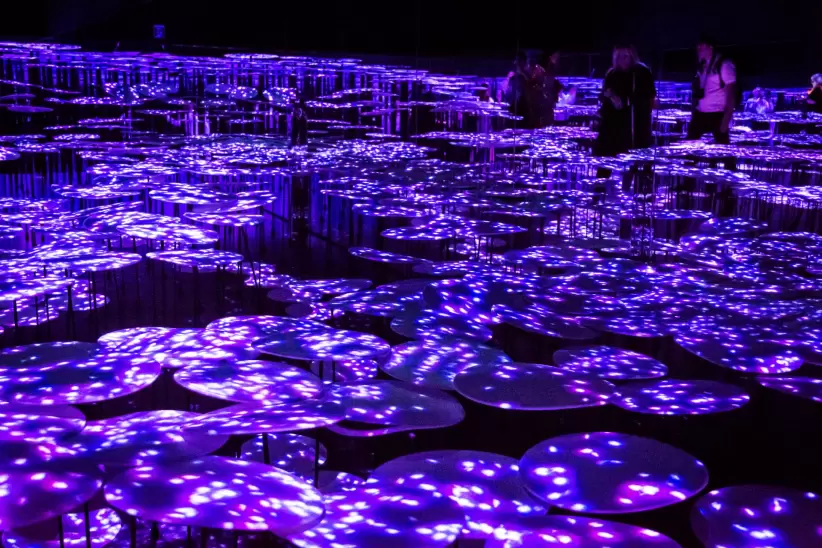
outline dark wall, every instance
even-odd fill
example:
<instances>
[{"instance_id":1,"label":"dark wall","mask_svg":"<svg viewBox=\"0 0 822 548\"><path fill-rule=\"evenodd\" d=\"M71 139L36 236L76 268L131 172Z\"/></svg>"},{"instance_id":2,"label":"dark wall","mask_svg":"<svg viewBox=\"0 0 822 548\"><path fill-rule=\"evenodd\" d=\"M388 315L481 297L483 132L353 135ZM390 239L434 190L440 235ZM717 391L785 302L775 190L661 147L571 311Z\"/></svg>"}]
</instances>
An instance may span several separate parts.
<instances>
[{"instance_id":1,"label":"dark wall","mask_svg":"<svg viewBox=\"0 0 822 548\"><path fill-rule=\"evenodd\" d=\"M701 32L707 33L724 46L723 50L736 61L740 71L751 85L786 82L793 82L805 86L811 73L822 71L822 2L806 0L788 3L735 0L693 0L674 8L673 3L648 0L634 0L630 9L619 11L615 17L615 24L623 35L635 43L656 68L661 68L667 73L690 73L693 69L692 43Z\"/></svg>"},{"instance_id":2,"label":"dark wall","mask_svg":"<svg viewBox=\"0 0 822 548\"><path fill-rule=\"evenodd\" d=\"M2 5L3 13L0 17L0 38L7 39L14 39L18 38L29 39L47 36L47 0L25 0L21 2L12 2L7 0Z\"/></svg>"},{"instance_id":3,"label":"dark wall","mask_svg":"<svg viewBox=\"0 0 822 548\"><path fill-rule=\"evenodd\" d=\"M518 48L548 48L555 45L567 52L593 52L598 56L569 59L575 68L595 68L600 75L609 62L608 48L616 42L635 43L644 58L657 72L686 73L693 71L693 42L701 31L708 31L727 46L752 78L788 78L804 85L810 73L822 71L822 0L805 0L783 3L748 0L690 0L684 3L667 0L614 0L606 2L507 0L498 2L453 0L359 0L353 1L309 0L232 0L223 2L204 0L35 0L24 2L33 15L0 22L2 34L53 36L56 40L77 41L105 49L120 41L123 47L145 48L151 37L151 25L165 23L169 43L233 46L262 50L370 53L451 57L481 56L509 59Z\"/></svg>"},{"instance_id":4,"label":"dark wall","mask_svg":"<svg viewBox=\"0 0 822 548\"><path fill-rule=\"evenodd\" d=\"M135 28L142 25L146 10L151 9L153 0L44 0L48 5L47 14L48 34L57 38L74 36L78 31L82 37L85 33L94 34L105 31L115 35L119 32L119 28L133 23Z\"/></svg>"}]
</instances>

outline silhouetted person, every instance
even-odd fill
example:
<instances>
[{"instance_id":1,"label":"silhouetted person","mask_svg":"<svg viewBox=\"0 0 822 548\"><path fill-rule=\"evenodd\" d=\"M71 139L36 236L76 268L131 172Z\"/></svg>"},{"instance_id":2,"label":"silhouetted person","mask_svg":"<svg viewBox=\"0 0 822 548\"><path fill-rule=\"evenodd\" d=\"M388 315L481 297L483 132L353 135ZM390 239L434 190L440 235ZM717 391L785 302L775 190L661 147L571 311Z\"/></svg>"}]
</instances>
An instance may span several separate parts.
<instances>
[{"instance_id":1,"label":"silhouetted person","mask_svg":"<svg viewBox=\"0 0 822 548\"><path fill-rule=\"evenodd\" d=\"M640 62L633 46L614 47L612 62L612 68L607 72L603 82L601 101L599 133L595 147L595 154L602 156L611 156L623 153L633 148L646 148L652 145L651 119L656 92L653 76L649 68Z\"/></svg>"},{"instance_id":2,"label":"silhouetted person","mask_svg":"<svg viewBox=\"0 0 822 548\"><path fill-rule=\"evenodd\" d=\"M504 100L510 104L510 113L523 117L523 127L532 127L532 118L527 99L526 89L530 78L531 67L525 52L519 52L512 71L507 76L503 92Z\"/></svg>"},{"instance_id":3,"label":"silhouetted person","mask_svg":"<svg viewBox=\"0 0 822 548\"><path fill-rule=\"evenodd\" d=\"M752 96L745 102L745 112L760 114L766 114L774 111L774 104L768 96L767 92L758 86L752 92Z\"/></svg>"},{"instance_id":4,"label":"silhouetted person","mask_svg":"<svg viewBox=\"0 0 822 548\"><path fill-rule=\"evenodd\" d=\"M811 88L808 92L805 102L807 111L822 113L822 73L816 73L811 78Z\"/></svg>"},{"instance_id":5,"label":"silhouetted person","mask_svg":"<svg viewBox=\"0 0 822 548\"><path fill-rule=\"evenodd\" d=\"M736 104L736 69L732 61L726 58L717 50L713 41L707 38L702 38L697 45L698 69L693 86L693 90L695 106L689 127L687 138L692 140L698 139L707 133L712 133L717 144L729 144L729 130Z\"/></svg>"},{"instance_id":6,"label":"silhouetted person","mask_svg":"<svg viewBox=\"0 0 822 548\"><path fill-rule=\"evenodd\" d=\"M572 85L567 88L563 88L560 92L558 100L558 105L563 106L568 106L576 104L577 92L577 87Z\"/></svg>"},{"instance_id":7,"label":"silhouetted person","mask_svg":"<svg viewBox=\"0 0 822 548\"><path fill-rule=\"evenodd\" d=\"M297 105L293 108L291 118L292 125L291 128L291 146L293 147L298 145L302 146L307 145L307 122L308 120L305 99L301 97Z\"/></svg>"},{"instance_id":8,"label":"silhouetted person","mask_svg":"<svg viewBox=\"0 0 822 548\"><path fill-rule=\"evenodd\" d=\"M487 133L493 130L490 114L480 111L478 115L478 129L480 133ZM495 102L491 95L489 87L486 86L479 90L478 98L478 102L486 104Z\"/></svg>"},{"instance_id":9,"label":"silhouetted person","mask_svg":"<svg viewBox=\"0 0 822 548\"><path fill-rule=\"evenodd\" d=\"M560 56L559 51L549 50L549 54L545 55L542 65L534 65L531 72L531 76L528 82L528 102L533 114L534 126L538 128L554 124L554 111L563 87L557 78Z\"/></svg>"}]
</instances>

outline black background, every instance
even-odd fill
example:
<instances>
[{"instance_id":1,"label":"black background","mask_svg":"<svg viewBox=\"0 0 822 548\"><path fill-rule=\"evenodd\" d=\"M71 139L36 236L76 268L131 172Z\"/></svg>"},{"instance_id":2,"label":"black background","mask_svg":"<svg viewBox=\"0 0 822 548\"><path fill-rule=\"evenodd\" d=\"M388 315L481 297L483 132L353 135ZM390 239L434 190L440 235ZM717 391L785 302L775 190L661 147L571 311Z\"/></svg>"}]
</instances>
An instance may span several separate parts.
<instances>
[{"instance_id":1,"label":"black background","mask_svg":"<svg viewBox=\"0 0 822 548\"><path fill-rule=\"evenodd\" d=\"M192 0L34 0L16 4L0 21L0 34L9 37L45 38L111 50L119 41L121 49L150 49L152 24L166 24L168 46L186 44L274 51L399 55L407 57L448 58L452 66L471 72L482 72L482 67L462 61L467 58L511 60L517 49L560 47L566 54L565 73L601 75L609 64L609 50L614 43L633 43L658 76L688 77L694 66L693 45L700 32L707 32L727 47L751 85L807 85L809 74L822 71L822 1L805 0L789 3L728 0L677 2L645 0L629 0L608 2L507 0L502 3L454 0L356 1L305 0L286 2L255 0L212 1Z\"/></svg>"}]
</instances>

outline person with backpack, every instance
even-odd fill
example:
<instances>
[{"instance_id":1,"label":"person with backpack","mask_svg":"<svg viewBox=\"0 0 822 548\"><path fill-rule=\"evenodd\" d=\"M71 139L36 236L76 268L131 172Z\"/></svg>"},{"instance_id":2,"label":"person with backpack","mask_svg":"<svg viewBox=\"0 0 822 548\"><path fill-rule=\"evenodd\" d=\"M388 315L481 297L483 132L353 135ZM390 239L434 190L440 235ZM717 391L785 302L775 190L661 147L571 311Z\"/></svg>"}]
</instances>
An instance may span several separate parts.
<instances>
[{"instance_id":1,"label":"person with backpack","mask_svg":"<svg viewBox=\"0 0 822 548\"><path fill-rule=\"evenodd\" d=\"M737 84L736 69L734 63L719 52L712 40L702 37L697 44L698 69L693 84L693 96L694 108L686 139L695 140L708 133L712 133L716 144L730 144L729 130L737 100Z\"/></svg>"}]
</instances>

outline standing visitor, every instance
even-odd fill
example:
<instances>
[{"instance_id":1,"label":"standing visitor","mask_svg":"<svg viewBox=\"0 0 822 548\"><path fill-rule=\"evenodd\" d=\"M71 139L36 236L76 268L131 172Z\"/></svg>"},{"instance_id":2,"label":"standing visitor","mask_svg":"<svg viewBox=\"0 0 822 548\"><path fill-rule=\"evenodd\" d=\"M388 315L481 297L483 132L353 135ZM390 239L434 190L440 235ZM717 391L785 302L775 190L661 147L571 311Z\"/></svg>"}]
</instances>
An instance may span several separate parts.
<instances>
[{"instance_id":1,"label":"standing visitor","mask_svg":"<svg viewBox=\"0 0 822 548\"><path fill-rule=\"evenodd\" d=\"M652 145L652 111L656 94L653 76L649 68L640 62L633 46L620 46L613 48L612 67L606 74L602 86L599 132L594 152L601 156L613 156L627 151L633 148L646 148Z\"/></svg>"},{"instance_id":2,"label":"standing visitor","mask_svg":"<svg viewBox=\"0 0 822 548\"><path fill-rule=\"evenodd\" d=\"M760 114L766 114L774 111L774 105L769 97L768 92L757 86L752 92L751 98L748 99L745 104L745 112Z\"/></svg>"},{"instance_id":3,"label":"standing visitor","mask_svg":"<svg viewBox=\"0 0 822 548\"><path fill-rule=\"evenodd\" d=\"M811 88L808 92L807 97L805 102L807 110L813 112L822 113L822 73L816 73L811 78Z\"/></svg>"},{"instance_id":4,"label":"standing visitor","mask_svg":"<svg viewBox=\"0 0 822 548\"><path fill-rule=\"evenodd\" d=\"M307 145L307 120L308 122L305 98L301 97L298 103L293 109L291 117L291 146L303 146Z\"/></svg>"},{"instance_id":5,"label":"standing visitor","mask_svg":"<svg viewBox=\"0 0 822 548\"><path fill-rule=\"evenodd\" d=\"M688 131L687 139L694 140L712 132L716 144L730 144L729 130L736 104L737 87L736 69L732 61L721 54L710 39L702 38L697 45L698 70L693 83L693 98L695 105Z\"/></svg>"},{"instance_id":6,"label":"standing visitor","mask_svg":"<svg viewBox=\"0 0 822 548\"><path fill-rule=\"evenodd\" d=\"M557 78L560 57L560 53L556 50L549 50L544 57L543 65L535 65L529 82L529 102L534 114L534 124L537 128L552 125L554 121L554 111L559 99L563 86Z\"/></svg>"},{"instance_id":7,"label":"standing visitor","mask_svg":"<svg viewBox=\"0 0 822 548\"><path fill-rule=\"evenodd\" d=\"M523 117L523 127L530 127L530 113L527 102L526 93L526 89L530 77L531 67L525 52L519 52L512 71L507 76L503 89L503 96L505 101L509 103L510 107L510 112L514 115Z\"/></svg>"},{"instance_id":8,"label":"standing visitor","mask_svg":"<svg viewBox=\"0 0 822 548\"><path fill-rule=\"evenodd\" d=\"M485 85L479 92L478 100L482 107L478 112L478 131L481 133L488 133L492 131L491 113L484 108L495 102L494 101L490 92L489 86Z\"/></svg>"}]
</instances>

